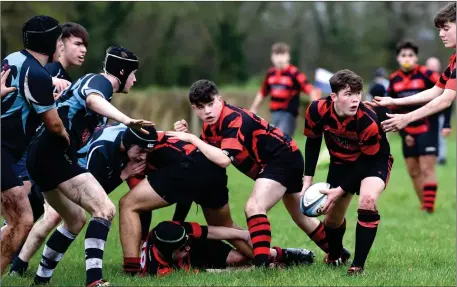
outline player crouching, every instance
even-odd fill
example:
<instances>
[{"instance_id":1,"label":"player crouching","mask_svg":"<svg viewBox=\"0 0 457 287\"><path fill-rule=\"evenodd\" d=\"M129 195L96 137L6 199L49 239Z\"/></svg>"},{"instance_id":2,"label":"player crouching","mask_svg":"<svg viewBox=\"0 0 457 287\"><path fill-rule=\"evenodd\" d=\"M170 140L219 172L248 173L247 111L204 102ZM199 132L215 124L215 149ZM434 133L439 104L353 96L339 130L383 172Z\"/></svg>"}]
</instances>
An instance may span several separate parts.
<instances>
[{"instance_id":1,"label":"player crouching","mask_svg":"<svg viewBox=\"0 0 457 287\"><path fill-rule=\"evenodd\" d=\"M330 80L332 92L329 97L314 102L307 108L304 133L307 137L305 149L306 164L303 190L307 189L312 183L323 135L331 157L327 180L332 189L320 191L329 196L322 212L326 214L324 222L325 230L328 242L329 252L324 261L330 265L339 265L347 261L346 252L343 248L342 240L346 229L345 215L349 204L354 194L359 194L358 219L356 230L355 256L352 264L348 271L349 275L362 273L370 249L374 241L380 218L376 205L380 195L387 185L393 161L389 144L374 111L367 107L361 102L363 83L362 78L350 70L340 70Z\"/></svg>"},{"instance_id":2,"label":"player crouching","mask_svg":"<svg viewBox=\"0 0 457 287\"><path fill-rule=\"evenodd\" d=\"M221 240L240 239L250 242L250 236L249 231L219 226L204 226L194 222L183 222L165 221L158 224L149 234L143 245L141 253L141 271L140 276L144 276L148 274L153 275L161 276L169 274L178 269L182 269L188 271L192 268L194 273L198 273L198 270L215 269L224 269L228 267L245 266L248 264L249 258ZM290 249L283 249L275 247L270 250L270 265L272 266L278 263L287 265L294 264L297 258L294 257L295 252L290 252Z\"/></svg>"}]
</instances>

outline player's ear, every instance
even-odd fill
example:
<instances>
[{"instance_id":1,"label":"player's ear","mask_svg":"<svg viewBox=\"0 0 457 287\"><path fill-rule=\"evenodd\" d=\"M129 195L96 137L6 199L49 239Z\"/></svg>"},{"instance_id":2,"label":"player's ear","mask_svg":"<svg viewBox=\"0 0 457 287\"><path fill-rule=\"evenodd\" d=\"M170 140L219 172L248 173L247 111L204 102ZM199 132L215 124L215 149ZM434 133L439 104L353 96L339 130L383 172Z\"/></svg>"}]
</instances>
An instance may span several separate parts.
<instances>
[{"instance_id":1,"label":"player's ear","mask_svg":"<svg viewBox=\"0 0 457 287\"><path fill-rule=\"evenodd\" d=\"M336 101L337 98L337 94L332 92L331 94L330 92L330 94L332 101Z\"/></svg>"}]
</instances>

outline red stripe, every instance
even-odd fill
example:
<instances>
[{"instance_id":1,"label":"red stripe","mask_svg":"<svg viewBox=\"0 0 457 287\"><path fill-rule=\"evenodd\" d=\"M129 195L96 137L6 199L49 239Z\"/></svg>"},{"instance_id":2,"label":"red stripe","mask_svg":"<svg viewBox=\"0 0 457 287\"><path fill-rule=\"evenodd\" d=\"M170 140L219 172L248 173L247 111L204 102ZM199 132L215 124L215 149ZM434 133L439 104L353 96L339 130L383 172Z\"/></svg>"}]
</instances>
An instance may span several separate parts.
<instances>
[{"instance_id":1,"label":"red stripe","mask_svg":"<svg viewBox=\"0 0 457 287\"><path fill-rule=\"evenodd\" d=\"M249 231L251 234L258 231L271 231L271 229L269 225L265 224L263 224L253 227L249 227Z\"/></svg>"},{"instance_id":2,"label":"red stripe","mask_svg":"<svg viewBox=\"0 0 457 287\"><path fill-rule=\"evenodd\" d=\"M423 192L424 196L429 195L434 195L432 196L436 195L436 191L425 191Z\"/></svg>"},{"instance_id":3,"label":"red stripe","mask_svg":"<svg viewBox=\"0 0 457 287\"><path fill-rule=\"evenodd\" d=\"M408 126L404 128L404 131L410 134L421 134L427 132L428 132L429 128L428 125L423 124L423 125L418 126L414 127L410 127Z\"/></svg>"},{"instance_id":4,"label":"red stripe","mask_svg":"<svg viewBox=\"0 0 457 287\"><path fill-rule=\"evenodd\" d=\"M269 223L268 218L266 217L255 217L257 218L252 218L248 220L248 228L250 228L254 225L262 223Z\"/></svg>"},{"instance_id":5,"label":"red stripe","mask_svg":"<svg viewBox=\"0 0 457 287\"><path fill-rule=\"evenodd\" d=\"M358 219L358 223L362 226L368 228L376 228L378 225L380 221L380 220L375 221L371 222L363 222L359 220Z\"/></svg>"},{"instance_id":6,"label":"red stripe","mask_svg":"<svg viewBox=\"0 0 457 287\"><path fill-rule=\"evenodd\" d=\"M192 232L194 237L196 238L200 238L202 234L202 230L200 224L199 224L195 222L190 222L190 223L192 227Z\"/></svg>"},{"instance_id":7,"label":"red stripe","mask_svg":"<svg viewBox=\"0 0 457 287\"><path fill-rule=\"evenodd\" d=\"M268 255L270 255L270 248L266 247L259 247L254 249L254 254L255 256L263 254Z\"/></svg>"},{"instance_id":8,"label":"red stripe","mask_svg":"<svg viewBox=\"0 0 457 287\"><path fill-rule=\"evenodd\" d=\"M271 242L271 236L265 235L258 235L260 236L256 236L253 238L251 240L253 244L260 242Z\"/></svg>"},{"instance_id":9,"label":"red stripe","mask_svg":"<svg viewBox=\"0 0 457 287\"><path fill-rule=\"evenodd\" d=\"M433 208L434 207L434 203L425 203L424 201L423 206L423 207L428 208Z\"/></svg>"}]
</instances>

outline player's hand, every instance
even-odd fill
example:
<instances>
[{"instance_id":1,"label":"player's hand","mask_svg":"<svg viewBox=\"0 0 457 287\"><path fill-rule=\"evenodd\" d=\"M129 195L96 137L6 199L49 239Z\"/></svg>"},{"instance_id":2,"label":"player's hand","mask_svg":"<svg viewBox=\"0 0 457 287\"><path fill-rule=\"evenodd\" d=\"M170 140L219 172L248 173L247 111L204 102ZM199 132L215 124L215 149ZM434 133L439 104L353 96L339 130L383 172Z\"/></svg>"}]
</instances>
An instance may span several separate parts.
<instances>
[{"instance_id":1,"label":"player's hand","mask_svg":"<svg viewBox=\"0 0 457 287\"><path fill-rule=\"evenodd\" d=\"M304 192L312 185L313 181L313 177L311 176L304 176L303 181L303 185L302 189L300 193L300 196L303 196Z\"/></svg>"},{"instance_id":2,"label":"player's hand","mask_svg":"<svg viewBox=\"0 0 457 287\"><path fill-rule=\"evenodd\" d=\"M331 211L337 200L344 194L344 190L340 187L336 187L338 188L335 188L320 190L321 193L327 195L327 200L322 210L323 214L326 214Z\"/></svg>"},{"instance_id":3,"label":"player's hand","mask_svg":"<svg viewBox=\"0 0 457 287\"><path fill-rule=\"evenodd\" d=\"M177 132L188 132L188 123L183 119L174 123L174 130Z\"/></svg>"},{"instance_id":4,"label":"player's hand","mask_svg":"<svg viewBox=\"0 0 457 287\"><path fill-rule=\"evenodd\" d=\"M251 108L250 111L251 113L256 114L257 114L258 111L257 108Z\"/></svg>"},{"instance_id":5,"label":"player's hand","mask_svg":"<svg viewBox=\"0 0 457 287\"><path fill-rule=\"evenodd\" d=\"M167 131L165 135L170 136L170 139L175 139L191 143L193 143L193 140L195 140L196 136L190 133L184 132Z\"/></svg>"},{"instance_id":6,"label":"player's hand","mask_svg":"<svg viewBox=\"0 0 457 287\"><path fill-rule=\"evenodd\" d=\"M410 116L407 114L394 114L386 113L386 114L390 119L386 120L381 123L382 127L385 132L389 132L398 131L406 127L411 121Z\"/></svg>"},{"instance_id":7,"label":"player's hand","mask_svg":"<svg viewBox=\"0 0 457 287\"><path fill-rule=\"evenodd\" d=\"M142 127L154 126L155 124L152 122L141 119L132 119L128 118L124 124L129 127L133 129L137 130L145 134L149 134L149 132Z\"/></svg>"},{"instance_id":8,"label":"player's hand","mask_svg":"<svg viewBox=\"0 0 457 287\"><path fill-rule=\"evenodd\" d=\"M378 106L385 107L395 105L394 99L390 97L383 97L375 96L372 101L370 101L366 102L366 104L372 107L380 107Z\"/></svg>"},{"instance_id":9,"label":"player's hand","mask_svg":"<svg viewBox=\"0 0 457 287\"><path fill-rule=\"evenodd\" d=\"M52 79L52 83L53 85L56 89L58 93L60 93L64 90L69 86L71 85L71 82L68 81L64 79L56 78L58 77L53 77Z\"/></svg>"},{"instance_id":10,"label":"player's hand","mask_svg":"<svg viewBox=\"0 0 457 287\"><path fill-rule=\"evenodd\" d=\"M2 98L12 92L18 89L15 87L6 87L6 82L10 72L10 69L3 71L2 69L1 74L1 88L0 86L1 92L1 96Z\"/></svg>"},{"instance_id":11,"label":"player's hand","mask_svg":"<svg viewBox=\"0 0 457 287\"><path fill-rule=\"evenodd\" d=\"M146 167L146 160L142 160L137 162L129 161L122 171L120 176L122 180L125 180L133 176L140 175L142 175L143 174Z\"/></svg>"},{"instance_id":12,"label":"player's hand","mask_svg":"<svg viewBox=\"0 0 457 287\"><path fill-rule=\"evenodd\" d=\"M443 128L441 132L441 133L443 137L447 137L452 133L452 129L450 128Z\"/></svg>"},{"instance_id":13,"label":"player's hand","mask_svg":"<svg viewBox=\"0 0 457 287\"><path fill-rule=\"evenodd\" d=\"M410 135L406 135L404 139L405 143L408 147L413 147L415 145L415 141L414 137L413 137Z\"/></svg>"}]
</instances>

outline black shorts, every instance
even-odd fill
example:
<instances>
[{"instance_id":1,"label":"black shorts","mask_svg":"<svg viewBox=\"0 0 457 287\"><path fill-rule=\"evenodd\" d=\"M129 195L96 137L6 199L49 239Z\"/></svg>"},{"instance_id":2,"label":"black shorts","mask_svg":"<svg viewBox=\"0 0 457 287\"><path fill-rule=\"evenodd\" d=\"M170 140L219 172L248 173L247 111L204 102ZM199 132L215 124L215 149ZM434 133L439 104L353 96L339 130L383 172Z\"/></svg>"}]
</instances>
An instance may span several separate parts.
<instances>
[{"instance_id":1,"label":"black shorts","mask_svg":"<svg viewBox=\"0 0 457 287\"><path fill-rule=\"evenodd\" d=\"M229 200L227 184L227 177L225 169L218 166L210 161L200 152L195 152L180 163L170 165L147 173L148 180L152 188L166 201L171 204L179 202L184 203L194 202L200 205L204 208L220 208L227 204Z\"/></svg>"},{"instance_id":2,"label":"black shorts","mask_svg":"<svg viewBox=\"0 0 457 287\"><path fill-rule=\"evenodd\" d=\"M405 138L406 134L402 132L402 146L403 154L405 158L412 157L417 157L427 155L433 155L438 156L439 140L439 133L438 129L430 129L428 132L420 134L414 135L410 135L415 139L415 144L410 147L406 145Z\"/></svg>"},{"instance_id":3,"label":"black shorts","mask_svg":"<svg viewBox=\"0 0 457 287\"><path fill-rule=\"evenodd\" d=\"M15 168L16 163L15 159L11 153L8 148L2 145L1 150L1 192L8 190L17 186L23 186L23 182Z\"/></svg>"},{"instance_id":4,"label":"black shorts","mask_svg":"<svg viewBox=\"0 0 457 287\"><path fill-rule=\"evenodd\" d=\"M59 184L68 180L80 174L88 172L87 170L78 165L75 153L72 150L67 144L64 138L63 138L46 131L38 137L33 140L29 146L27 160L27 170L31 178L41 189L44 192L55 189Z\"/></svg>"},{"instance_id":5,"label":"black shorts","mask_svg":"<svg viewBox=\"0 0 457 287\"><path fill-rule=\"evenodd\" d=\"M303 186L304 164L304 160L301 152L298 150L293 152L289 151L283 152L268 162L265 166L260 172L257 178L265 178L273 180L278 182L286 187L286 193L294 193L301 192Z\"/></svg>"},{"instance_id":6,"label":"black shorts","mask_svg":"<svg viewBox=\"0 0 457 287\"><path fill-rule=\"evenodd\" d=\"M387 187L393 162L393 157L390 155L389 157L375 161L369 166L361 176L352 186L351 190L346 190L346 193L359 194L361 181L365 178L370 177L377 177L381 179L385 182L385 186ZM333 162L331 162L329 168L327 177L327 181L331 186L331 188L335 188L341 185L348 175L350 173L355 169L355 163L351 164L346 163L342 164Z\"/></svg>"},{"instance_id":7,"label":"black shorts","mask_svg":"<svg viewBox=\"0 0 457 287\"><path fill-rule=\"evenodd\" d=\"M190 253L190 262L192 267L197 268L222 269L227 267L227 258L229 254L233 249L230 245L224 242L219 240L200 239L192 242Z\"/></svg>"}]
</instances>

